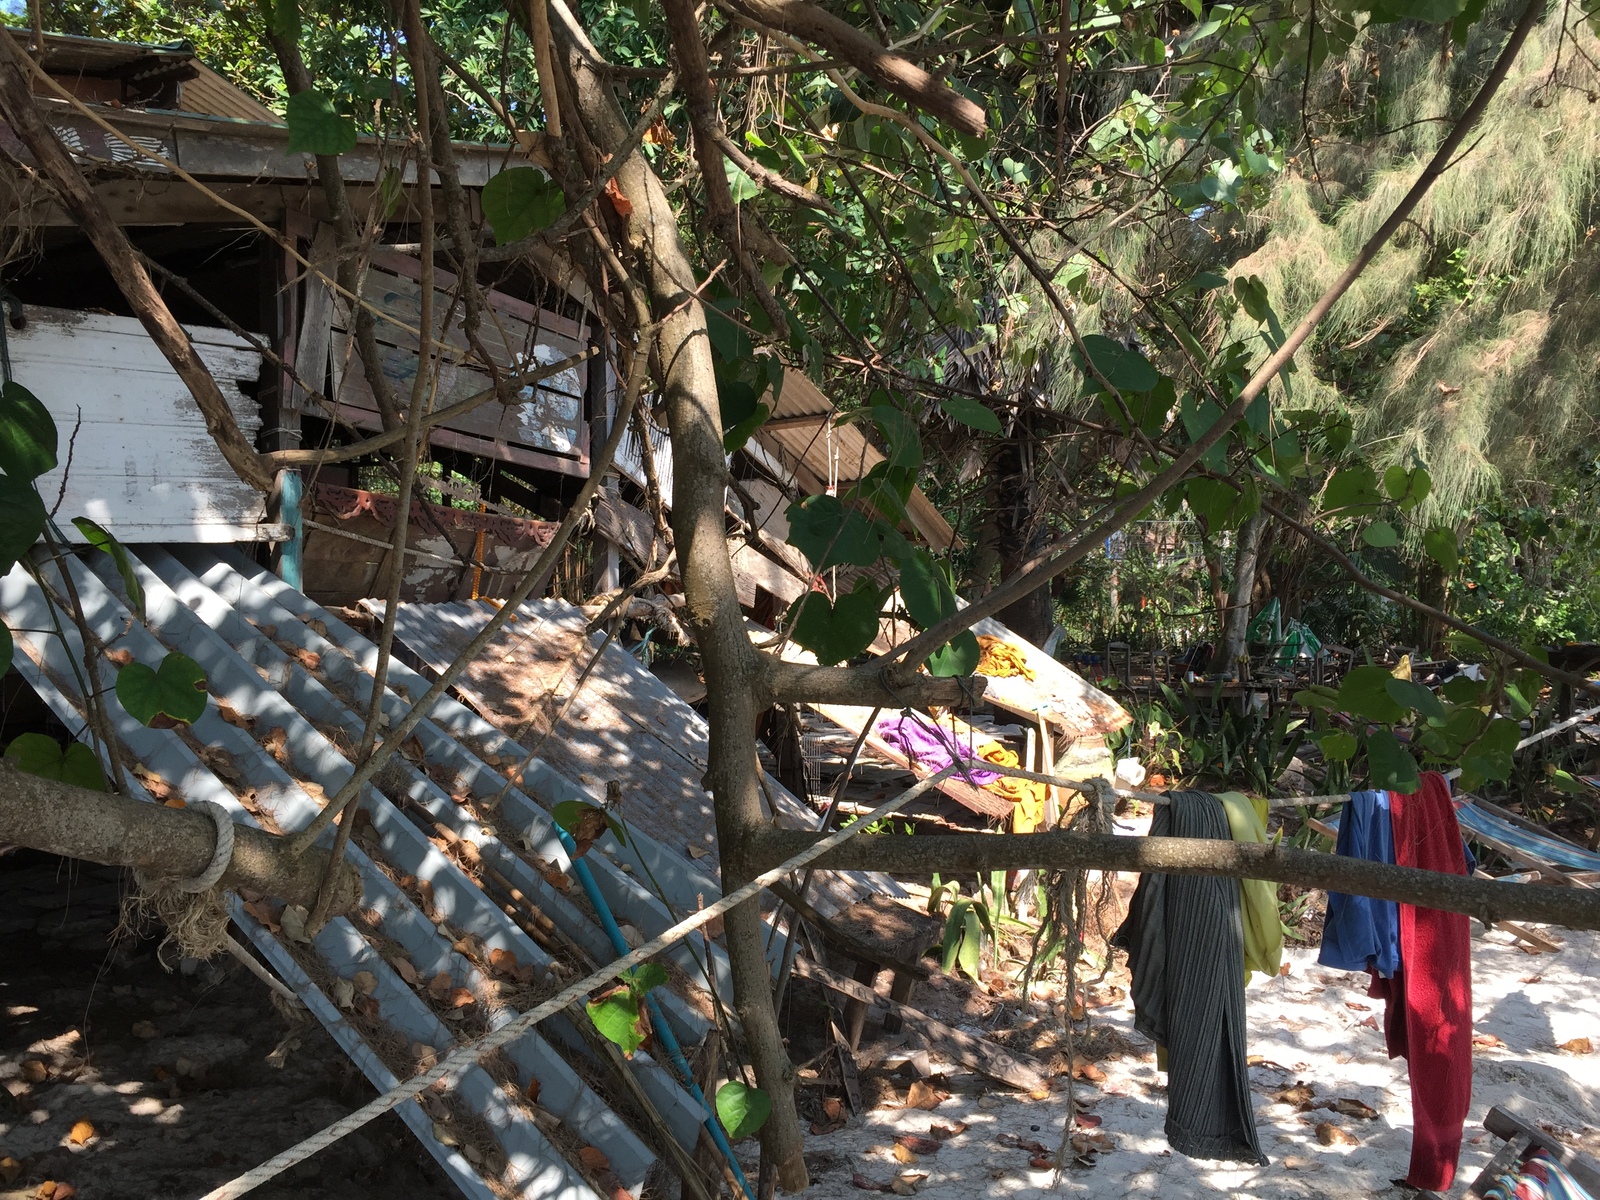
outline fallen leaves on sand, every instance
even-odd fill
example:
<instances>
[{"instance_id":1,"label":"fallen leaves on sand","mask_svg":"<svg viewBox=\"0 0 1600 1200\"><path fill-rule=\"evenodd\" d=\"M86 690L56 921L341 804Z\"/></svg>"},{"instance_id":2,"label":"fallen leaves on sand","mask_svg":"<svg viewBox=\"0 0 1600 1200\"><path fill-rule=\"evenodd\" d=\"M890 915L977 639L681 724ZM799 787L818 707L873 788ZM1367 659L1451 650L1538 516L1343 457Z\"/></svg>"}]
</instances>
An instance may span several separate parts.
<instances>
[{"instance_id":1,"label":"fallen leaves on sand","mask_svg":"<svg viewBox=\"0 0 1600 1200\"><path fill-rule=\"evenodd\" d=\"M1584 1055L1593 1053L1593 1045L1589 1037L1580 1037L1571 1039L1558 1045L1558 1049L1571 1054Z\"/></svg>"},{"instance_id":2,"label":"fallen leaves on sand","mask_svg":"<svg viewBox=\"0 0 1600 1200\"><path fill-rule=\"evenodd\" d=\"M908 1090L906 1107L927 1110L932 1110L949 1097L949 1093L941 1091L924 1080L917 1080L912 1082Z\"/></svg>"},{"instance_id":3,"label":"fallen leaves on sand","mask_svg":"<svg viewBox=\"0 0 1600 1200\"><path fill-rule=\"evenodd\" d=\"M1324 1146L1343 1145L1359 1145L1358 1139L1347 1131L1329 1122L1321 1122L1316 1125L1316 1135L1319 1142Z\"/></svg>"}]
</instances>

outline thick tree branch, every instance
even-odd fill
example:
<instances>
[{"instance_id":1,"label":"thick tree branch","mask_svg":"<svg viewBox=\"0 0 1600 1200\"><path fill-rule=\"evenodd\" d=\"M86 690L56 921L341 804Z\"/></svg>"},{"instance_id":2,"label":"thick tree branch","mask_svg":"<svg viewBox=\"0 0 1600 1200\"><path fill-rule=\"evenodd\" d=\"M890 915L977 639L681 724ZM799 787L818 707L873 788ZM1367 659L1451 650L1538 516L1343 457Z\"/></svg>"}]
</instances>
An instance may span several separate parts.
<instances>
[{"instance_id":1,"label":"thick tree branch","mask_svg":"<svg viewBox=\"0 0 1600 1200\"><path fill-rule=\"evenodd\" d=\"M153 877L182 880L200 877L211 861L217 833L210 819L200 812L166 807L113 794L93 791L25 773L0 759L0 842L106 865L135 868ZM241 824L236 827L231 863L218 886L225 890L245 889L310 907L330 860L325 851L299 856L291 854L284 839ZM340 866L331 897L331 913L346 913L359 902L363 886L353 864Z\"/></svg>"},{"instance_id":2,"label":"thick tree branch","mask_svg":"<svg viewBox=\"0 0 1600 1200\"><path fill-rule=\"evenodd\" d=\"M763 655L767 704L799 703L881 707L888 709L968 706L981 702L988 681L983 676L939 677L917 674L905 679L889 680L883 671L870 672L857 668L820 666L783 660L769 653Z\"/></svg>"},{"instance_id":3,"label":"thick tree branch","mask_svg":"<svg viewBox=\"0 0 1600 1200\"><path fill-rule=\"evenodd\" d=\"M900 54L883 46L853 25L804 0L721 0L722 6L739 17L760 27L770 27L820 47L855 67L909 103L969 135L978 136L986 132L985 110Z\"/></svg>"},{"instance_id":4,"label":"thick tree branch","mask_svg":"<svg viewBox=\"0 0 1600 1200\"><path fill-rule=\"evenodd\" d=\"M132 245L35 107L28 81L35 67L13 37L0 36L0 111L25 145L71 215L94 246L132 310L195 399L208 430L226 460L242 480L264 493L271 489L273 477L239 427L221 390L145 271Z\"/></svg>"},{"instance_id":5,"label":"thick tree branch","mask_svg":"<svg viewBox=\"0 0 1600 1200\"><path fill-rule=\"evenodd\" d=\"M832 204L819 194L767 168L744 153L718 124L708 128L707 133L724 154L761 186L779 195L818 210L837 215L837 211Z\"/></svg>"},{"instance_id":6,"label":"thick tree branch","mask_svg":"<svg viewBox=\"0 0 1600 1200\"><path fill-rule=\"evenodd\" d=\"M1010 606L1087 556L1183 478L1208 449L1226 437L1248 407L1286 366L1396 231L1407 220L1433 184L1452 163L1456 153L1497 92L1526 39L1544 11L1543 0L1530 0L1481 87L1409 190L1336 281L1317 300L1281 345L1256 371L1215 423L1147 484L1108 511L1087 533L1044 550L1007 582L884 656L882 660L855 669L865 673L904 658L903 674L963 629Z\"/></svg>"},{"instance_id":7,"label":"thick tree branch","mask_svg":"<svg viewBox=\"0 0 1600 1200\"><path fill-rule=\"evenodd\" d=\"M739 264L741 271L772 324L775 336L786 341L789 335L787 318L762 276L754 255L780 262L790 258L755 222L742 222L728 183L723 155L727 137L718 138L722 123L714 86L709 77L709 57L699 29L695 6L690 0L662 0L681 80L686 92L696 160L699 165L709 222Z\"/></svg>"},{"instance_id":8,"label":"thick tree branch","mask_svg":"<svg viewBox=\"0 0 1600 1200\"><path fill-rule=\"evenodd\" d=\"M1266 844L1198 839L1085 835L1055 831L1022 835L861 835L815 861L820 870L872 870L919 875L1030 869L1151 872L1255 878L1389 900L1473 916L1487 923L1509 919L1588 929L1600 929L1600 891L1502 883ZM768 827L754 837L749 851L757 870L771 868L819 841L823 835Z\"/></svg>"}]
</instances>

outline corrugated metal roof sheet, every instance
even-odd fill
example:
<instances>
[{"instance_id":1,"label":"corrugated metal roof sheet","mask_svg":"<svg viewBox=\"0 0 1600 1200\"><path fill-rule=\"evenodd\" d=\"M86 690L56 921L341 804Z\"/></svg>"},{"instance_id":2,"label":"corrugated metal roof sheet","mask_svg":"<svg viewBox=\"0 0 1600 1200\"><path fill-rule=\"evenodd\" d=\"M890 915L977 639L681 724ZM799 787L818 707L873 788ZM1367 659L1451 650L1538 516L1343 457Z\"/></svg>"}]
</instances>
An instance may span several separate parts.
<instances>
[{"instance_id":1,"label":"corrugated metal roof sheet","mask_svg":"<svg viewBox=\"0 0 1600 1200\"><path fill-rule=\"evenodd\" d=\"M360 800L361 819L347 855L361 872L365 893L360 911L330 922L309 945L276 934L234 899L233 915L248 936L381 1091L418 1068L419 1060L505 1023L533 1003L526 985L512 985L488 960L497 950L544 977L554 971L551 954L502 905L494 874L533 901L554 924L572 962L610 961L615 954L591 912L546 879L547 864L568 865L546 806L583 795L543 763L534 762L517 788L502 773L523 758L522 748L453 700L442 701ZM136 618L109 557L65 558L92 637L150 664L177 650L200 662L217 703L187 729L152 731L110 703L115 736L146 774L133 791L150 800L152 788L222 805L240 822L283 831L303 827L349 776L370 693L376 650L363 636L227 547L133 547L133 567L145 594L145 620ZM597 1200L620 1186L637 1193L656 1157L647 1142L584 1079L601 1064L571 1021L559 1016L508 1047L503 1081L479 1067L462 1074L452 1099L440 1113L405 1104L399 1112L464 1194L484 1200L505 1195L553 1200ZM82 641L75 626L52 636L50 606L64 601L61 567L41 558L38 582L19 566L0 581L0 612L16 634L16 667L70 729L83 730ZM653 935L674 921L671 908L603 854L589 854L602 891L618 917ZM628 1066L681 1145L694 1147L704 1111L660 1064L639 1052ZM494 1142L480 1167L437 1132L451 1127L456 1100ZM668 1022L687 1043L699 1042L709 1025L671 989L659 989ZM392 721L428 686L418 674L395 662L383 705ZM369 971L376 982L365 1008L341 1009L328 998L332 982ZM558 1127L604 1153L614 1178L597 1175L543 1132ZM455 1009L426 986L441 974L473 1002ZM688 980L704 973L686 949L672 960ZM102 657L97 687L113 692L117 668ZM725 979L725 959L718 951L710 969Z\"/></svg>"},{"instance_id":2,"label":"corrugated metal roof sheet","mask_svg":"<svg viewBox=\"0 0 1600 1200\"><path fill-rule=\"evenodd\" d=\"M197 72L195 77L184 82L180 91L179 106L182 111L280 125L284 123L281 117L197 59L194 64Z\"/></svg>"}]
</instances>

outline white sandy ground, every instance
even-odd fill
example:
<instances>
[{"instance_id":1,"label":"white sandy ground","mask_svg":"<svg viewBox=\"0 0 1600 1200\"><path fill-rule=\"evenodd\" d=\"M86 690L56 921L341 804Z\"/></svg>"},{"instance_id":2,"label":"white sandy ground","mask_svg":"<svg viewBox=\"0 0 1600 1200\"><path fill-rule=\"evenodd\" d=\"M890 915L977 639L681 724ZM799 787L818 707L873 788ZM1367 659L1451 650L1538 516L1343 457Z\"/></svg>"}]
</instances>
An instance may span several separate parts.
<instances>
[{"instance_id":1,"label":"white sandy ground","mask_svg":"<svg viewBox=\"0 0 1600 1200\"><path fill-rule=\"evenodd\" d=\"M1121 1030L1147 1051L1098 1063L1107 1076L1099 1085L1077 1084L1115 1148L1096 1156L1093 1167L1069 1170L1059 1192L1052 1190L1052 1171L1029 1169L1029 1152L997 1143L1000 1134L1057 1146L1067 1105L1064 1091L1038 1101L1003 1091L952 1096L933 1111L879 1107L833 1133L807 1136L818 1200L860 1200L870 1194L852 1186L852 1171L882 1183L902 1172L927 1173L916 1194L926 1200L1044 1200L1048 1196L1188 1198L1222 1196L1259 1200L1293 1197L1401 1197L1415 1193L1393 1183L1406 1175L1411 1142L1411 1095L1405 1061L1388 1059L1382 1038L1382 1003L1366 997L1367 977L1322 969L1312 948L1286 951L1290 974L1266 982L1257 977L1246 990L1249 1052L1273 1063L1250 1068L1261 1144L1271 1163L1265 1167L1241 1167L1192 1159L1170 1150L1164 1136L1165 1088L1148 1043L1133 1032L1129 1000L1092 1010L1092 1020ZM1474 924L1472 983L1476 1035L1493 1034L1504 1046L1474 1046L1474 1091L1453 1196L1461 1196L1501 1143L1480 1125L1488 1107L1500 1103L1579 1136L1592 1152L1600 1123L1600 1053L1577 1055L1556 1049L1570 1039L1587 1037L1600 1052L1600 933L1564 932L1565 948L1554 954L1523 954L1509 935ZM1376 1120L1359 1120L1322 1109L1303 1113L1269 1095L1299 1081L1311 1086L1318 1101L1353 1098L1377 1110ZM968 1129L913 1165L895 1161L893 1138L960 1122ZM1315 1126L1328 1121L1352 1134L1356 1144L1320 1145ZM935 1060L935 1069L954 1075L960 1069ZM1360 1025L1375 1014L1379 1029Z\"/></svg>"}]
</instances>

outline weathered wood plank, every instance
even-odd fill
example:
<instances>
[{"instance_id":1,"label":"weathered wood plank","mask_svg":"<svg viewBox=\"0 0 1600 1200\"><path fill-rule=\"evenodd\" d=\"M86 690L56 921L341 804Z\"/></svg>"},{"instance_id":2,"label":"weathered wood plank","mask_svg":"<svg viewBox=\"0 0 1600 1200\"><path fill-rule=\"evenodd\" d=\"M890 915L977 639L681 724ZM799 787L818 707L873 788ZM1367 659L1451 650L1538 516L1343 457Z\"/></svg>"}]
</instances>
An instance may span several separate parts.
<instances>
[{"instance_id":1,"label":"weathered wood plank","mask_svg":"<svg viewBox=\"0 0 1600 1200\"><path fill-rule=\"evenodd\" d=\"M39 490L52 502L66 480L58 522L67 538L80 538L69 519L85 515L123 537L188 542L240 540L265 519L265 497L236 477L214 442L190 393L136 319L28 306L24 330L9 332L16 381L32 390L51 413L59 429L60 465L39 480ZM246 438L253 440L262 426L258 406L238 385L258 379L262 361L256 351L223 330L189 328L198 353L216 378Z\"/></svg>"}]
</instances>

